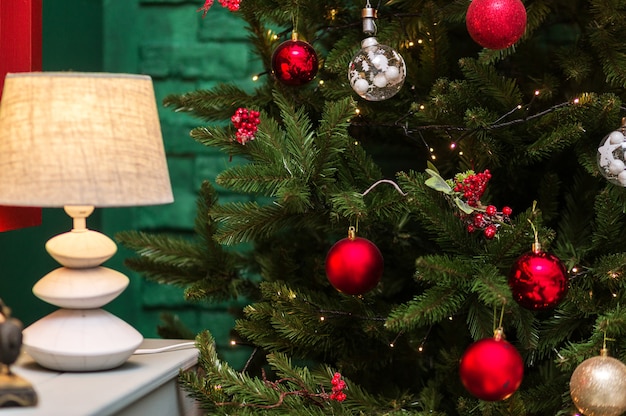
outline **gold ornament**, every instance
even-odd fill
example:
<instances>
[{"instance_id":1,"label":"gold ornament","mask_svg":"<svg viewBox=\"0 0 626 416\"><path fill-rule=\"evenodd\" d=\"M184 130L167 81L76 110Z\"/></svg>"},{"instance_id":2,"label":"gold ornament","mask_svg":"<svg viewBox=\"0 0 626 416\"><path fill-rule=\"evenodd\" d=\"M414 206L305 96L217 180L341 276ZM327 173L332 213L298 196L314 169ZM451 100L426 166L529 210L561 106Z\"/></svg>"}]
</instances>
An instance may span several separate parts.
<instances>
[{"instance_id":1,"label":"gold ornament","mask_svg":"<svg viewBox=\"0 0 626 416\"><path fill-rule=\"evenodd\" d=\"M584 416L619 416L626 411L626 365L619 360L608 356L608 349L602 348L600 356L590 358L582 362L573 373L570 380L570 391L573 402Z\"/></svg>"}]
</instances>

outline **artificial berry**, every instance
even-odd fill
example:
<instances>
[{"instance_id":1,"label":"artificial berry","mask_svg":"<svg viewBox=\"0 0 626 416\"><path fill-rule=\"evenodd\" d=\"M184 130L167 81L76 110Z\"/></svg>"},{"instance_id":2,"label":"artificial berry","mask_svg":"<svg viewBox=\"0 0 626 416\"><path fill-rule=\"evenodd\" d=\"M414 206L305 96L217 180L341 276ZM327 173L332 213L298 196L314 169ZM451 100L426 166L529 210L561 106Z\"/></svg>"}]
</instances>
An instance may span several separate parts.
<instances>
[{"instance_id":1,"label":"artificial berry","mask_svg":"<svg viewBox=\"0 0 626 416\"><path fill-rule=\"evenodd\" d=\"M493 239L495 236L497 232L497 227L493 224L488 225L483 231L485 238L489 239Z\"/></svg>"},{"instance_id":2,"label":"artificial berry","mask_svg":"<svg viewBox=\"0 0 626 416\"><path fill-rule=\"evenodd\" d=\"M492 216L496 214L497 213L497 209L494 205L490 205L486 207L485 211L487 215Z\"/></svg>"},{"instance_id":3,"label":"artificial berry","mask_svg":"<svg viewBox=\"0 0 626 416\"><path fill-rule=\"evenodd\" d=\"M254 140L254 136L257 130L257 126L260 122L259 116L260 112L253 110L249 110L245 108L238 108L235 113L231 118L231 121L237 130L236 135L236 139L239 143L244 144L250 140Z\"/></svg>"},{"instance_id":4,"label":"artificial berry","mask_svg":"<svg viewBox=\"0 0 626 416\"><path fill-rule=\"evenodd\" d=\"M481 173L474 173L472 170L465 174L460 174L455 177L455 185L453 189L457 192L462 193L468 204L473 207L478 206L478 203L486 188L487 183L491 177L490 171L486 170Z\"/></svg>"},{"instance_id":5,"label":"artificial berry","mask_svg":"<svg viewBox=\"0 0 626 416\"><path fill-rule=\"evenodd\" d=\"M506 206L502 208L502 213L507 216L510 216L512 213L513 212L511 208L507 206Z\"/></svg>"},{"instance_id":6,"label":"artificial berry","mask_svg":"<svg viewBox=\"0 0 626 416\"><path fill-rule=\"evenodd\" d=\"M467 228L468 233L472 233L477 229L471 224L467 224L466 230Z\"/></svg>"},{"instance_id":7,"label":"artificial berry","mask_svg":"<svg viewBox=\"0 0 626 416\"><path fill-rule=\"evenodd\" d=\"M223 7L227 8L231 11L236 11L239 9L240 5L240 0L219 0L220 3Z\"/></svg>"},{"instance_id":8,"label":"artificial berry","mask_svg":"<svg viewBox=\"0 0 626 416\"><path fill-rule=\"evenodd\" d=\"M473 220L473 224L474 226L479 228L483 226L484 224L484 216L480 213L476 213L474 216Z\"/></svg>"},{"instance_id":9,"label":"artificial berry","mask_svg":"<svg viewBox=\"0 0 626 416\"><path fill-rule=\"evenodd\" d=\"M331 400L335 400L341 402L345 400L347 396L343 391L346 387L346 383L341 378L341 373L334 373L333 377L331 381L332 387L332 392L329 397Z\"/></svg>"}]
</instances>

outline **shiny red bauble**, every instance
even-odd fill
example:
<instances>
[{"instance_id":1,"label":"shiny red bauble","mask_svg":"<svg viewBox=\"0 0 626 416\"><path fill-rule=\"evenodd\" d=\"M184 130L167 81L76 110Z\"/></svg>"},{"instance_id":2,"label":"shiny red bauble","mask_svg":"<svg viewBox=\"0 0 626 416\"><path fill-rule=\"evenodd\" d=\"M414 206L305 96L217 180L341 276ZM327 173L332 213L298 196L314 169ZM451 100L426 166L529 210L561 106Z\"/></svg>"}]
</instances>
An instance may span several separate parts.
<instances>
[{"instance_id":1,"label":"shiny red bauble","mask_svg":"<svg viewBox=\"0 0 626 416\"><path fill-rule=\"evenodd\" d=\"M325 267L327 278L334 288L345 294L352 295L362 295L373 289L379 282L382 276L384 265L383 257L377 246L370 241L364 238L357 237L352 234L347 238L342 239L333 245L327 254Z\"/></svg>"},{"instance_id":2,"label":"shiny red bauble","mask_svg":"<svg viewBox=\"0 0 626 416\"><path fill-rule=\"evenodd\" d=\"M275 50L272 57L272 69L275 76L281 83L291 86L299 86L310 82L316 75L318 71L318 58L316 53L312 46L305 42L297 40L291 40L281 43Z\"/></svg>"},{"instance_id":3,"label":"shiny red bauble","mask_svg":"<svg viewBox=\"0 0 626 416\"><path fill-rule=\"evenodd\" d=\"M545 310L554 308L563 300L567 293L569 285L567 271L564 265L558 257L550 253L545 252L539 249L535 249L530 252L523 254L513 265L510 272L508 281L514 300L524 307L530 310Z\"/></svg>"},{"instance_id":4,"label":"shiny red bauble","mask_svg":"<svg viewBox=\"0 0 626 416\"><path fill-rule=\"evenodd\" d=\"M523 4L520 0L472 0L467 10L466 17L466 26L469 33L473 40L480 45L486 48L497 50L507 48L515 43L525 32L527 19L526 10Z\"/></svg>"},{"instance_id":5,"label":"shiny red bauble","mask_svg":"<svg viewBox=\"0 0 626 416\"><path fill-rule=\"evenodd\" d=\"M496 333L495 337L480 340L472 344L464 353L460 361L459 377L467 391L477 398L487 401L496 401L503 400L511 396L519 387L523 379L524 369L523 361L519 353L514 346L502 338L501 333Z\"/></svg>"}]
</instances>

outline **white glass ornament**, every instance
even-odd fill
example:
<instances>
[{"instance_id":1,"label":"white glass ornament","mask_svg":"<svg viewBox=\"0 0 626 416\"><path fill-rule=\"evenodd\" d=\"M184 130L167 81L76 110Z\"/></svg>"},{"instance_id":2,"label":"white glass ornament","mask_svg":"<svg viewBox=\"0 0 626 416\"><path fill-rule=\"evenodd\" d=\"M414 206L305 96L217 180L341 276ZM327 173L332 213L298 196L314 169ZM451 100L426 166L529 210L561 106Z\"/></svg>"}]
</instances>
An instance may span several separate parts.
<instances>
[{"instance_id":1,"label":"white glass ornament","mask_svg":"<svg viewBox=\"0 0 626 416\"><path fill-rule=\"evenodd\" d=\"M597 150L597 163L601 174L610 182L619 186L626 187L626 137L622 130L617 130L608 134L601 142Z\"/></svg>"},{"instance_id":2,"label":"white glass ornament","mask_svg":"<svg viewBox=\"0 0 626 416\"><path fill-rule=\"evenodd\" d=\"M362 41L361 45L362 49L355 55L349 65L348 78L353 89L358 95L367 100L372 101L380 101L388 99L394 96L401 88L404 82L406 75L406 65L401 55L396 51L388 46L379 44L375 37L368 37Z\"/></svg>"}]
</instances>

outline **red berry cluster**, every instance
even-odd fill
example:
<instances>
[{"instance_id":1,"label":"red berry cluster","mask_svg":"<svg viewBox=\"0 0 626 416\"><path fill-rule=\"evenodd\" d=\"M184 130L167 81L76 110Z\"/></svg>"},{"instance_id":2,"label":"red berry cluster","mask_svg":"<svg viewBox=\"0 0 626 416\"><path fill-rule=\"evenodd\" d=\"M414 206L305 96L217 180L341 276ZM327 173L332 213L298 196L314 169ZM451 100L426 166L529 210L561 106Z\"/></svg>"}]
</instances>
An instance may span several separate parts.
<instances>
[{"instance_id":1,"label":"red berry cluster","mask_svg":"<svg viewBox=\"0 0 626 416\"><path fill-rule=\"evenodd\" d=\"M220 4L224 7L228 8L231 12L237 11L239 9L241 0L219 0Z\"/></svg>"},{"instance_id":2,"label":"red berry cluster","mask_svg":"<svg viewBox=\"0 0 626 416\"><path fill-rule=\"evenodd\" d=\"M331 382L332 386L332 392L330 395L330 400L335 400L339 402L343 402L348 396L342 391L346 387L346 383L340 378L342 377L340 373L336 372L333 376Z\"/></svg>"},{"instance_id":3,"label":"red berry cluster","mask_svg":"<svg viewBox=\"0 0 626 416\"><path fill-rule=\"evenodd\" d=\"M491 178L491 174L489 170L479 173L470 170L464 173L457 174L454 179L453 189L461 199L465 200L467 204L476 209L470 214L462 214L461 217L465 222L468 232L472 233L481 230L485 238L492 239L496 236L498 229L500 225L510 223L511 208L507 206L503 207L502 211L498 211L497 207L493 205L485 207L481 204L480 200L486 189L487 184Z\"/></svg>"},{"instance_id":4,"label":"red berry cluster","mask_svg":"<svg viewBox=\"0 0 626 416\"><path fill-rule=\"evenodd\" d=\"M471 233L480 230L482 231L485 238L492 239L496 236L499 226L504 223L510 223L510 216L512 213L512 209L507 206L503 207L502 211L498 211L495 205L490 205L485 208L484 212L479 211L475 211L471 214L463 216L463 218L466 223L467 231Z\"/></svg>"},{"instance_id":5,"label":"red berry cluster","mask_svg":"<svg viewBox=\"0 0 626 416\"><path fill-rule=\"evenodd\" d=\"M488 169L481 173L475 173L471 170L465 173L458 173L455 177L453 190L458 193L461 193L467 204L473 207L477 207L482 196L485 191L488 182L491 178L491 174Z\"/></svg>"},{"instance_id":6,"label":"red berry cluster","mask_svg":"<svg viewBox=\"0 0 626 416\"><path fill-rule=\"evenodd\" d=\"M260 122L259 116L259 112L254 110L249 110L245 108L238 108L235 113L231 118L232 123L237 130L236 135L236 140L241 144L246 144L249 140L254 140L257 127Z\"/></svg>"},{"instance_id":7,"label":"red berry cluster","mask_svg":"<svg viewBox=\"0 0 626 416\"><path fill-rule=\"evenodd\" d=\"M219 0L220 4L224 7L228 8L232 12L237 11L239 8L241 0ZM203 17L205 17L207 13L213 4L215 0L205 0L204 5L196 11L203 11Z\"/></svg>"}]
</instances>

